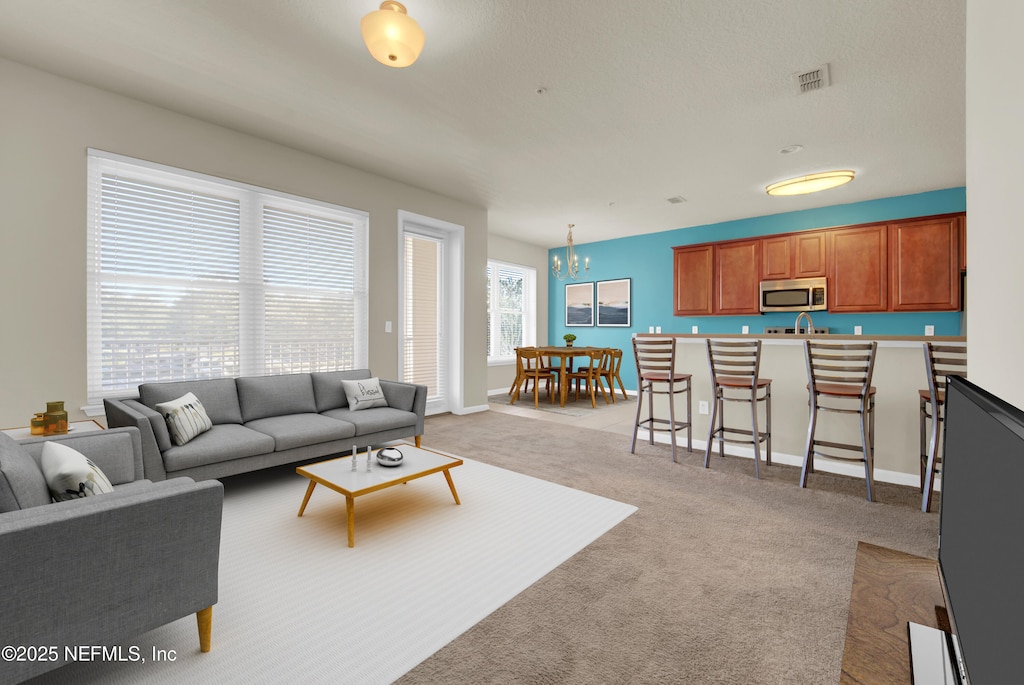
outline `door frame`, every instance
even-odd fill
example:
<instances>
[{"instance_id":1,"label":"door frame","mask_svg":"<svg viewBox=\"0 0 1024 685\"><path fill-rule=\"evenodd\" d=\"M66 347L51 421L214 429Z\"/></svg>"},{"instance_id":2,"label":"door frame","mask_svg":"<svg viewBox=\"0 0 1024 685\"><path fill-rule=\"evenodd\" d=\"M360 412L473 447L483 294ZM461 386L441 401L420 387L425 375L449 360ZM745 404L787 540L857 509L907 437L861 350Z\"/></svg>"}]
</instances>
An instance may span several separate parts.
<instances>
[{"instance_id":1,"label":"door frame","mask_svg":"<svg viewBox=\"0 0 1024 685\"><path fill-rule=\"evenodd\" d=\"M404 378L404 363L405 281L404 277L405 247L404 235L408 232L421 232L440 239L443 244L443 266L442 271L444 294L444 321L448 342L446 361L448 376L447 388L448 396L442 405L427 406L427 415L447 412L460 413L464 408L463 376L464 360L463 330L464 314L464 226L403 210L398 210L398 350L398 379Z\"/></svg>"}]
</instances>

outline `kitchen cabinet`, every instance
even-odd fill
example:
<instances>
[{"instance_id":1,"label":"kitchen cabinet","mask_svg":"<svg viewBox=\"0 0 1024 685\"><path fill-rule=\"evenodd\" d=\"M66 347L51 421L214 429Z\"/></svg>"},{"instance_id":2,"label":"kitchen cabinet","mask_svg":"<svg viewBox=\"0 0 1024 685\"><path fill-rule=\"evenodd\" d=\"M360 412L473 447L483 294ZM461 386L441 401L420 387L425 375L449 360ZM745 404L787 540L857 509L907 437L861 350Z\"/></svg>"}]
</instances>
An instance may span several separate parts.
<instances>
[{"instance_id":1,"label":"kitchen cabinet","mask_svg":"<svg viewBox=\"0 0 1024 685\"><path fill-rule=\"evenodd\" d=\"M714 313L724 315L759 314L759 291L761 256L761 239L751 239L719 243L715 245L714 302Z\"/></svg>"},{"instance_id":2,"label":"kitchen cabinet","mask_svg":"<svg viewBox=\"0 0 1024 685\"><path fill-rule=\"evenodd\" d=\"M828 233L824 231L808 231L800 233L766 237L761 239L761 279L766 280L784 280L796 278L819 277L826 276L826 241Z\"/></svg>"},{"instance_id":3,"label":"kitchen cabinet","mask_svg":"<svg viewBox=\"0 0 1024 685\"><path fill-rule=\"evenodd\" d=\"M829 274L828 308L830 312L863 312L888 310L888 245L886 224L871 225L831 230L827 246Z\"/></svg>"},{"instance_id":4,"label":"kitchen cabinet","mask_svg":"<svg viewBox=\"0 0 1024 685\"><path fill-rule=\"evenodd\" d=\"M889 277L891 309L895 311L947 311L960 309L960 216L948 216L915 221L906 221L889 224Z\"/></svg>"},{"instance_id":5,"label":"kitchen cabinet","mask_svg":"<svg viewBox=\"0 0 1024 685\"><path fill-rule=\"evenodd\" d=\"M674 316L696 316L713 314L714 244L704 244L702 245L678 247L673 248L674 256Z\"/></svg>"}]
</instances>

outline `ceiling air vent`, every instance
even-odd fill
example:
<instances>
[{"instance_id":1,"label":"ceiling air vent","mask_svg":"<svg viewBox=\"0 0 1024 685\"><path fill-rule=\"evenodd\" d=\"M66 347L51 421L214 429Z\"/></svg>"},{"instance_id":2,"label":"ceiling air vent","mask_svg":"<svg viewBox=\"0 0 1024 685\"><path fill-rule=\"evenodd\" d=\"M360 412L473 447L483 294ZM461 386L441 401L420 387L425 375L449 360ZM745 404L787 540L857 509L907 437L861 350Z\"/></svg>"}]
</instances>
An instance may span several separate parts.
<instances>
[{"instance_id":1,"label":"ceiling air vent","mask_svg":"<svg viewBox=\"0 0 1024 685\"><path fill-rule=\"evenodd\" d=\"M829 66L827 63L813 69L798 73L794 75L799 93L801 94L825 88L830 85L829 70Z\"/></svg>"},{"instance_id":2,"label":"ceiling air vent","mask_svg":"<svg viewBox=\"0 0 1024 685\"><path fill-rule=\"evenodd\" d=\"M667 199L668 202L674 204L678 204L686 202L686 200L682 195L678 195Z\"/></svg>"}]
</instances>

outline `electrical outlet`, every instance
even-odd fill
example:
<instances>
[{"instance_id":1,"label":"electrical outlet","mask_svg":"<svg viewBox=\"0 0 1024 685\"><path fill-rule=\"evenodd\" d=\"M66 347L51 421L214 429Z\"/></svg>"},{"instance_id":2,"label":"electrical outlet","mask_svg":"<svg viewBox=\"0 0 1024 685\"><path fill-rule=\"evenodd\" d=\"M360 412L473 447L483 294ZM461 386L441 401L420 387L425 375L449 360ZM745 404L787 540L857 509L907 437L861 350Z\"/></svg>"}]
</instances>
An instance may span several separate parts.
<instances>
[{"instance_id":1,"label":"electrical outlet","mask_svg":"<svg viewBox=\"0 0 1024 685\"><path fill-rule=\"evenodd\" d=\"M649 334L654 334L655 332L655 328L654 326L650 326L649 329Z\"/></svg>"},{"instance_id":2,"label":"electrical outlet","mask_svg":"<svg viewBox=\"0 0 1024 685\"><path fill-rule=\"evenodd\" d=\"M657 334L661 334L662 332L661 326L657 326L655 329L655 333Z\"/></svg>"},{"instance_id":3,"label":"electrical outlet","mask_svg":"<svg viewBox=\"0 0 1024 685\"><path fill-rule=\"evenodd\" d=\"M924 335L927 336L934 336L934 325L926 325L925 327L925 331Z\"/></svg>"},{"instance_id":4,"label":"electrical outlet","mask_svg":"<svg viewBox=\"0 0 1024 685\"><path fill-rule=\"evenodd\" d=\"M698 410L700 415L709 415L709 405L708 401L699 401L699 406Z\"/></svg>"},{"instance_id":5,"label":"electrical outlet","mask_svg":"<svg viewBox=\"0 0 1024 685\"><path fill-rule=\"evenodd\" d=\"M854 334L857 335L862 335L862 326L858 325L857 325L855 326L854 327Z\"/></svg>"},{"instance_id":6,"label":"electrical outlet","mask_svg":"<svg viewBox=\"0 0 1024 685\"><path fill-rule=\"evenodd\" d=\"M692 334L698 334L698 326L694 325L693 327L692 325Z\"/></svg>"},{"instance_id":7,"label":"electrical outlet","mask_svg":"<svg viewBox=\"0 0 1024 685\"><path fill-rule=\"evenodd\" d=\"M747 325L743 325L742 328L742 334L749 334L749 326Z\"/></svg>"}]
</instances>

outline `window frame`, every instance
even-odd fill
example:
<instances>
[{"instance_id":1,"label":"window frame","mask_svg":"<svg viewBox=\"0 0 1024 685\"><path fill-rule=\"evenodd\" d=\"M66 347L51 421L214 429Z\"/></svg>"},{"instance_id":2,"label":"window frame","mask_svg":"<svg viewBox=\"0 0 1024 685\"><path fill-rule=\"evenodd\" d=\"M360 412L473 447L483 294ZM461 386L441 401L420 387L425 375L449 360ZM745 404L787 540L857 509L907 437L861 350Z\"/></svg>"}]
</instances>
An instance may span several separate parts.
<instances>
[{"instance_id":1,"label":"window frame","mask_svg":"<svg viewBox=\"0 0 1024 685\"><path fill-rule=\"evenodd\" d=\"M487 314L500 313L498 305L499 292L498 283L498 274L502 269L519 272L523 277L523 305L521 314L523 319L523 333L522 346L535 346L537 337L537 269L531 266L492 259L487 259L487 267L489 271L490 293ZM504 356L493 354L492 345L494 341L500 340L500 324L501 320L500 316L490 316L489 326L490 330L487 358L488 365L505 365L515 363L515 354Z\"/></svg>"},{"instance_id":2,"label":"window frame","mask_svg":"<svg viewBox=\"0 0 1024 685\"><path fill-rule=\"evenodd\" d=\"M266 281L263 270L264 207L277 211L304 213L313 218L326 217L331 221L351 226L352 248L350 253L353 266L352 293L346 289L336 296L343 301L351 298L353 322L352 339L352 368L365 368L368 364L368 307L369 216L367 212L235 181L90 148L87 152L88 211L87 222L87 394L90 405L98 405L105 397L123 397L133 392L138 383L169 380L194 380L198 378L226 378L274 373L267 365L273 363L264 349L267 310L266 294L281 289L281 285ZM128 178L169 187L216 194L239 202L238 280L228 279L213 286L238 293L238 363L236 369L220 375L212 374L190 376L187 372L168 379L127 378L128 387L104 387L104 357L101 318L104 313L103 285L125 278L117 273L101 274L102 224L102 183L104 174L119 173ZM189 279L158 276L151 279L163 287L188 287ZM315 288L306 288L311 297L315 295ZM145 280L150 276L143 274L138 278Z\"/></svg>"}]
</instances>

